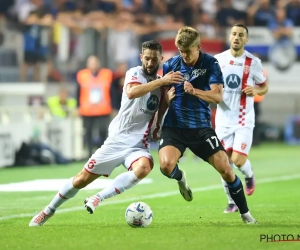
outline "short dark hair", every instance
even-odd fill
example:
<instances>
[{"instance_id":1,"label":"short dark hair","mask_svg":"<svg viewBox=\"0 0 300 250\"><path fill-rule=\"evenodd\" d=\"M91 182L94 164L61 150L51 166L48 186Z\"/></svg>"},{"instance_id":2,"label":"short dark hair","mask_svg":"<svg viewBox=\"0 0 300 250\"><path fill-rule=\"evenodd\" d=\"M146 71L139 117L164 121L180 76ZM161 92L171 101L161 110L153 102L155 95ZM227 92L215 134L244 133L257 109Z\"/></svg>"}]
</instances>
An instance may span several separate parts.
<instances>
[{"instance_id":1,"label":"short dark hair","mask_svg":"<svg viewBox=\"0 0 300 250\"><path fill-rule=\"evenodd\" d=\"M154 50L156 50L160 52L161 55L162 53L162 45L156 41L155 40L151 40L149 41L145 41L142 45L142 52L147 49Z\"/></svg>"},{"instance_id":2,"label":"short dark hair","mask_svg":"<svg viewBox=\"0 0 300 250\"><path fill-rule=\"evenodd\" d=\"M245 29L248 37L249 33L248 29L244 24L238 23L236 24L235 24L231 27L241 27Z\"/></svg>"}]
</instances>

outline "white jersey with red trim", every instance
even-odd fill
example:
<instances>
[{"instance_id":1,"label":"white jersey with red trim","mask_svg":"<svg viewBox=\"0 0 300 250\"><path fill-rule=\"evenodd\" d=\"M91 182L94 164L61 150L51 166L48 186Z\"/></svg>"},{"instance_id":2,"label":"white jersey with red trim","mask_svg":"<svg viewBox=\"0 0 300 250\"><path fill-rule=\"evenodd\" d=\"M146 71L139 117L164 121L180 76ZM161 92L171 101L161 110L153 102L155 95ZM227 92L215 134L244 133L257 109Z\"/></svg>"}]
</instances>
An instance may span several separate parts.
<instances>
[{"instance_id":1,"label":"white jersey with red trim","mask_svg":"<svg viewBox=\"0 0 300 250\"><path fill-rule=\"evenodd\" d=\"M154 118L156 112L158 108L160 100L161 100L162 92L160 88L156 89L149 93L145 95L138 98L129 99L126 92L126 86L131 83L138 84L145 84L158 78L160 76L153 77L146 75L143 71L141 66L140 66L129 69L126 73L125 80L124 82L121 106L117 116L113 119L109 127L109 136L120 142L124 143L128 145L139 147L140 146L148 148L149 146L149 134Z\"/></svg>"},{"instance_id":2,"label":"white jersey with red trim","mask_svg":"<svg viewBox=\"0 0 300 250\"><path fill-rule=\"evenodd\" d=\"M252 86L264 84L267 78L263 74L261 60L247 51L245 51L243 55L239 57L233 57L229 49L219 54L215 55L215 57L218 61L223 74L224 81L223 98L222 102L217 105L216 118L216 126L233 127L254 127L255 120L254 109L254 98L242 93L242 90L248 85Z\"/></svg>"}]
</instances>

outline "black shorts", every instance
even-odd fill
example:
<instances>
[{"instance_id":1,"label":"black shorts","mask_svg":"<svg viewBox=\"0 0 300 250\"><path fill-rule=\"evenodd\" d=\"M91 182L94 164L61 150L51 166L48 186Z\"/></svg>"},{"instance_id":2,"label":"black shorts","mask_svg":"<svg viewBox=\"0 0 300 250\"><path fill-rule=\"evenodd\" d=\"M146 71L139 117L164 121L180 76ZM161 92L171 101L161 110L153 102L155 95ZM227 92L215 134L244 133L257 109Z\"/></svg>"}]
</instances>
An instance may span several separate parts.
<instances>
[{"instance_id":1,"label":"black shorts","mask_svg":"<svg viewBox=\"0 0 300 250\"><path fill-rule=\"evenodd\" d=\"M224 147L218 138L215 132L212 128L183 129L177 128L164 127L162 131L161 138L159 144L159 150L164 147L170 145L176 147L180 151L182 156L186 148L188 148L196 155L201 158L207 162L209 157L221 150L225 151Z\"/></svg>"},{"instance_id":2,"label":"black shorts","mask_svg":"<svg viewBox=\"0 0 300 250\"><path fill-rule=\"evenodd\" d=\"M39 61L39 55L37 53L33 52L25 52L24 55L24 60L26 64L33 65L38 63Z\"/></svg>"}]
</instances>

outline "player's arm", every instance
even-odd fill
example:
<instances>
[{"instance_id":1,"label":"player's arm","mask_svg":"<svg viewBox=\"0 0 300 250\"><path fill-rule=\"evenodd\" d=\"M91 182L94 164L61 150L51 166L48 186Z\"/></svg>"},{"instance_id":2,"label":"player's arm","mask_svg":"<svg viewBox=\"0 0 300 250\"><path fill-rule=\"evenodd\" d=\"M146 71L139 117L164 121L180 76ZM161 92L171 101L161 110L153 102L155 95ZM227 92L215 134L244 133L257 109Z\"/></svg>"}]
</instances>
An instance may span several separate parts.
<instances>
[{"instance_id":1,"label":"player's arm","mask_svg":"<svg viewBox=\"0 0 300 250\"><path fill-rule=\"evenodd\" d=\"M174 99L175 95L175 88L173 87L169 89L168 87L164 87L166 88L162 88L163 94L163 98L161 99L158 111L156 113L156 121L155 128L152 135L154 140L158 140L160 139L159 132L161 127L162 121L163 118L169 106L171 101Z\"/></svg>"},{"instance_id":2,"label":"player's arm","mask_svg":"<svg viewBox=\"0 0 300 250\"><path fill-rule=\"evenodd\" d=\"M197 97L207 102L211 103L215 103L217 104L221 102L222 101L223 91L223 84L211 84L210 86L211 90L205 91L199 89L193 88L192 84L188 82L185 82L184 85L185 92L186 92Z\"/></svg>"},{"instance_id":3,"label":"player's arm","mask_svg":"<svg viewBox=\"0 0 300 250\"><path fill-rule=\"evenodd\" d=\"M174 99L175 95L175 89L176 88L172 87L170 89L167 87L163 87L165 88L162 88L163 93L163 97L161 100L159 108L157 114L157 118L156 127L160 127L160 125L162 121L162 119L169 106L171 101Z\"/></svg>"},{"instance_id":4,"label":"player's arm","mask_svg":"<svg viewBox=\"0 0 300 250\"><path fill-rule=\"evenodd\" d=\"M218 104L222 101L223 93L223 84L224 86L223 76L220 68L217 59L215 59L211 61L211 66L210 64L211 69L210 78L209 76L208 84L210 84L210 90L205 91L203 90L193 88L192 84L188 82L185 82L184 85L185 92L186 92L195 96L205 101L210 103L214 103Z\"/></svg>"},{"instance_id":5,"label":"player's arm","mask_svg":"<svg viewBox=\"0 0 300 250\"><path fill-rule=\"evenodd\" d=\"M175 88L173 87L166 86L161 88L162 93L162 97L161 99L159 108L157 112L156 128L160 128L160 127L163 117L169 106L171 101L174 99L175 95ZM163 66L163 77L171 71L171 68L168 60Z\"/></svg>"},{"instance_id":6,"label":"player's arm","mask_svg":"<svg viewBox=\"0 0 300 250\"><path fill-rule=\"evenodd\" d=\"M266 82L266 77L263 72L261 61L258 59L256 63L253 68L254 72L253 78L255 83L255 86L248 85L242 90L247 96L251 96L260 95L260 96L265 95L268 91L268 86Z\"/></svg>"},{"instance_id":7,"label":"player's arm","mask_svg":"<svg viewBox=\"0 0 300 250\"><path fill-rule=\"evenodd\" d=\"M162 79L158 79L156 80L155 80L145 84L143 84L139 82L132 82L126 85L126 92L129 99L134 99L143 96L148 93L164 85Z\"/></svg>"},{"instance_id":8,"label":"player's arm","mask_svg":"<svg viewBox=\"0 0 300 250\"><path fill-rule=\"evenodd\" d=\"M265 95L268 91L268 86L265 82L264 84L257 85L255 86L255 90L256 94L261 95L259 96Z\"/></svg>"},{"instance_id":9,"label":"player's arm","mask_svg":"<svg viewBox=\"0 0 300 250\"><path fill-rule=\"evenodd\" d=\"M244 94L245 93L248 96L253 96L258 95L262 96L266 94L268 91L268 85L265 83L257 85L256 86L246 85L246 87L242 90Z\"/></svg>"},{"instance_id":10,"label":"player's arm","mask_svg":"<svg viewBox=\"0 0 300 250\"><path fill-rule=\"evenodd\" d=\"M129 99L132 99L140 97L160 87L172 84L178 84L182 83L184 79L182 76L181 72L173 72L171 71L165 75L161 78L150 82L145 84L142 84L138 82L132 82L126 85L126 92Z\"/></svg>"}]
</instances>

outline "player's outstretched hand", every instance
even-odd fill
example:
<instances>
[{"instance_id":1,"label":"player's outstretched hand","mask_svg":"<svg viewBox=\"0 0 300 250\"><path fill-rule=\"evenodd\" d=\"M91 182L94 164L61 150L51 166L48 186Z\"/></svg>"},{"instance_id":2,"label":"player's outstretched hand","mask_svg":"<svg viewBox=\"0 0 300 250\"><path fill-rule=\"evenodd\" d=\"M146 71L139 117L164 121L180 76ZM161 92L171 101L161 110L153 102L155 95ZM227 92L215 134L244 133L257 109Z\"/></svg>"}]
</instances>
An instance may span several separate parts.
<instances>
[{"instance_id":1,"label":"player's outstretched hand","mask_svg":"<svg viewBox=\"0 0 300 250\"><path fill-rule=\"evenodd\" d=\"M184 83L184 88L185 92L189 94L194 95L195 91L195 90L191 83L186 81Z\"/></svg>"},{"instance_id":2,"label":"player's outstretched hand","mask_svg":"<svg viewBox=\"0 0 300 250\"><path fill-rule=\"evenodd\" d=\"M250 85L246 85L246 87L241 91L244 93L248 96L255 96L257 94L255 89L254 87Z\"/></svg>"},{"instance_id":3,"label":"player's outstretched hand","mask_svg":"<svg viewBox=\"0 0 300 250\"><path fill-rule=\"evenodd\" d=\"M164 75L161 79L163 83L163 85L178 84L182 83L184 80L184 79L181 72L178 71L174 72L172 71Z\"/></svg>"},{"instance_id":4,"label":"player's outstretched hand","mask_svg":"<svg viewBox=\"0 0 300 250\"><path fill-rule=\"evenodd\" d=\"M167 88L166 87L164 95L165 99L168 104L168 106L173 99L174 99L175 95L175 88L174 86L169 89Z\"/></svg>"}]
</instances>

